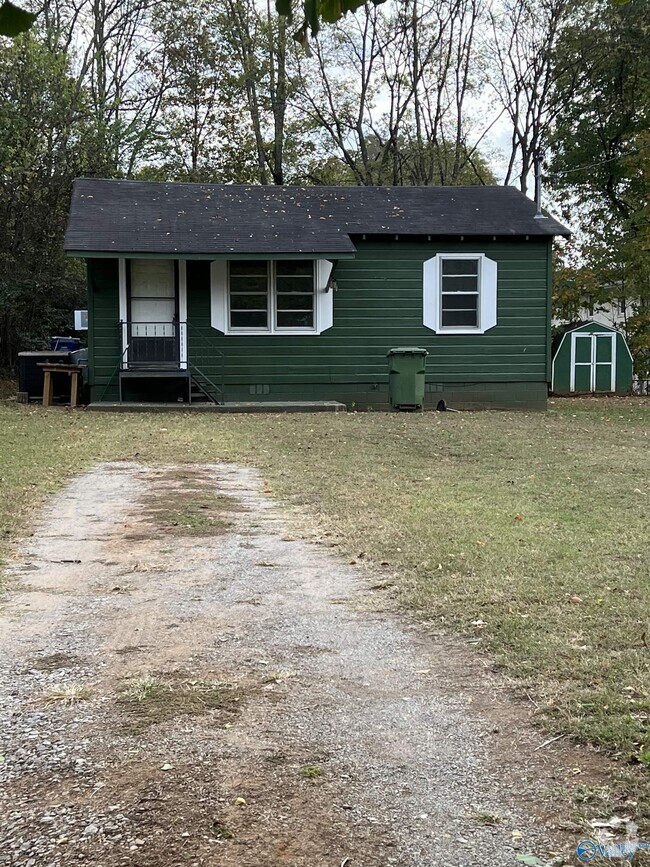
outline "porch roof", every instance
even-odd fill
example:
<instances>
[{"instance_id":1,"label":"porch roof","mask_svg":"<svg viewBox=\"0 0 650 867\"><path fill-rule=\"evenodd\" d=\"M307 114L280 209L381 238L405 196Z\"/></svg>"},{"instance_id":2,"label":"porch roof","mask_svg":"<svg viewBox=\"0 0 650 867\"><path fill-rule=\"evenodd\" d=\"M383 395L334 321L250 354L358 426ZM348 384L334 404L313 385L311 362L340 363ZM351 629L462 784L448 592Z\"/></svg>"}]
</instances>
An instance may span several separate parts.
<instances>
[{"instance_id":1,"label":"porch roof","mask_svg":"<svg viewBox=\"0 0 650 867\"><path fill-rule=\"evenodd\" d=\"M551 217L536 217L535 204L513 187L485 186L453 187L304 187L250 186L166 183L96 179L76 179L64 248L71 254L220 256L253 254L282 255L354 255L354 235L471 236L538 236L569 235L569 230Z\"/></svg>"}]
</instances>

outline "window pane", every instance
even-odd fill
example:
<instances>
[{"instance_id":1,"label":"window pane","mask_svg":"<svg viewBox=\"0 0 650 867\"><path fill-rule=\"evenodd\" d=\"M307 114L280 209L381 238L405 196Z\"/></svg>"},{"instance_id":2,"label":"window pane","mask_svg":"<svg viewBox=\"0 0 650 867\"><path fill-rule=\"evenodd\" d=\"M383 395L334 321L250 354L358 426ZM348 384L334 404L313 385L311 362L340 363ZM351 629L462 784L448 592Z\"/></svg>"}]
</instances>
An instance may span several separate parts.
<instances>
[{"instance_id":1,"label":"window pane","mask_svg":"<svg viewBox=\"0 0 650 867\"><path fill-rule=\"evenodd\" d=\"M314 266L312 261L286 260L276 262L276 327L281 328L314 328Z\"/></svg>"},{"instance_id":2,"label":"window pane","mask_svg":"<svg viewBox=\"0 0 650 867\"><path fill-rule=\"evenodd\" d=\"M277 306L278 310L313 310L313 295L309 294L297 294L278 294L277 299Z\"/></svg>"},{"instance_id":3,"label":"window pane","mask_svg":"<svg viewBox=\"0 0 650 867\"><path fill-rule=\"evenodd\" d=\"M261 292L266 293L267 289L267 278L266 274L257 276L239 276L230 274L230 284L231 292Z\"/></svg>"},{"instance_id":4,"label":"window pane","mask_svg":"<svg viewBox=\"0 0 650 867\"><path fill-rule=\"evenodd\" d=\"M442 327L477 327L477 315L475 310L458 310L452 311L442 310Z\"/></svg>"},{"instance_id":5,"label":"window pane","mask_svg":"<svg viewBox=\"0 0 650 867\"><path fill-rule=\"evenodd\" d=\"M461 294L454 293L450 294L443 294L442 299L442 310L476 310L478 305L478 296L475 294Z\"/></svg>"},{"instance_id":6,"label":"window pane","mask_svg":"<svg viewBox=\"0 0 650 867\"><path fill-rule=\"evenodd\" d=\"M232 328L268 328L266 311L235 311L231 310L230 317L230 323Z\"/></svg>"},{"instance_id":7,"label":"window pane","mask_svg":"<svg viewBox=\"0 0 650 867\"><path fill-rule=\"evenodd\" d=\"M313 276L282 276L278 275L276 281L278 292L301 292L299 293L313 292Z\"/></svg>"},{"instance_id":8,"label":"window pane","mask_svg":"<svg viewBox=\"0 0 650 867\"><path fill-rule=\"evenodd\" d=\"M268 263L264 261L230 261L229 266L230 278L229 282L230 290L230 324L231 328L268 329Z\"/></svg>"},{"instance_id":9,"label":"window pane","mask_svg":"<svg viewBox=\"0 0 650 867\"><path fill-rule=\"evenodd\" d=\"M267 273L267 261L230 261L230 272L231 276L236 275L253 275L266 277Z\"/></svg>"},{"instance_id":10,"label":"window pane","mask_svg":"<svg viewBox=\"0 0 650 867\"><path fill-rule=\"evenodd\" d=\"M173 260L130 260L130 287L131 297L153 297L157 298L164 297L174 299L176 294L175 283L175 269Z\"/></svg>"},{"instance_id":11,"label":"window pane","mask_svg":"<svg viewBox=\"0 0 650 867\"><path fill-rule=\"evenodd\" d=\"M442 281L442 288L444 292L476 292L478 288L478 276L443 276Z\"/></svg>"},{"instance_id":12,"label":"window pane","mask_svg":"<svg viewBox=\"0 0 650 867\"><path fill-rule=\"evenodd\" d=\"M300 312L296 311L282 311L278 310L277 315L277 328L296 328L300 327L309 328L313 328L313 311L307 311Z\"/></svg>"},{"instance_id":13,"label":"window pane","mask_svg":"<svg viewBox=\"0 0 650 867\"><path fill-rule=\"evenodd\" d=\"M303 276L313 277L313 261L289 260L276 261L276 273L278 277L282 276L305 275Z\"/></svg>"},{"instance_id":14,"label":"window pane","mask_svg":"<svg viewBox=\"0 0 650 867\"><path fill-rule=\"evenodd\" d=\"M442 259L442 275L478 275L478 269L479 259Z\"/></svg>"},{"instance_id":15,"label":"window pane","mask_svg":"<svg viewBox=\"0 0 650 867\"><path fill-rule=\"evenodd\" d=\"M267 310L267 298L266 294L244 294L231 292L231 297L230 304L231 310Z\"/></svg>"}]
</instances>

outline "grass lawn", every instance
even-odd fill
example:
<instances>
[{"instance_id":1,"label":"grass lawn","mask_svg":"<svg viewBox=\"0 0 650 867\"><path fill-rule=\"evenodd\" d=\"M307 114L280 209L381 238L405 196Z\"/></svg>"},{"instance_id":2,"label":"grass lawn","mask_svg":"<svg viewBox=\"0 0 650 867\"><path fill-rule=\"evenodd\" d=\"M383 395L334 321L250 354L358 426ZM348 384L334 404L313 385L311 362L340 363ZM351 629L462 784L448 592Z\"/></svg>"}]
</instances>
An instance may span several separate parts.
<instances>
[{"instance_id":1,"label":"grass lawn","mask_svg":"<svg viewBox=\"0 0 650 867\"><path fill-rule=\"evenodd\" d=\"M650 765L650 544L650 401L630 400L555 400L546 414L468 413L233 416L166 414L98 414L6 405L0 411L0 538L8 541L26 529L37 504L75 472L104 459L119 458L150 462L242 461L259 467L273 492L320 522L347 554L386 564L379 567L394 578L401 599L435 626L471 635L539 706L539 720L552 733L566 733L608 748L621 759Z\"/></svg>"}]
</instances>

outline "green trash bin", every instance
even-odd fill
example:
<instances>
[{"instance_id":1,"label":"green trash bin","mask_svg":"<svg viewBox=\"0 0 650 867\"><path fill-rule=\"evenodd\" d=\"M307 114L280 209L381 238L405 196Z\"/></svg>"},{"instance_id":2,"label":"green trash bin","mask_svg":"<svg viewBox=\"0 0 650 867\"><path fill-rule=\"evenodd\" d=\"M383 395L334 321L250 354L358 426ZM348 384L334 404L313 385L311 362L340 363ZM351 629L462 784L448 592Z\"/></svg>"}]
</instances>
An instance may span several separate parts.
<instances>
[{"instance_id":1,"label":"green trash bin","mask_svg":"<svg viewBox=\"0 0 650 867\"><path fill-rule=\"evenodd\" d=\"M414 347L398 347L390 350L387 354L389 365L389 392L391 408L395 410L409 411L422 410L424 402L426 357L428 353L425 349Z\"/></svg>"}]
</instances>

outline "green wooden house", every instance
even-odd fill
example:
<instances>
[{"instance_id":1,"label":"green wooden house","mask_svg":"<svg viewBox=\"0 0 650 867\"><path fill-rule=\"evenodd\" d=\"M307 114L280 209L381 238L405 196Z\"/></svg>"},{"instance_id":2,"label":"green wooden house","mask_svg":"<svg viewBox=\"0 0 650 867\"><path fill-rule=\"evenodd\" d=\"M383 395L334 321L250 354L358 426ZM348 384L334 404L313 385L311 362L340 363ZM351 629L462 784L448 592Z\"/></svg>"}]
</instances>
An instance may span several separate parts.
<instances>
[{"instance_id":1,"label":"green wooden house","mask_svg":"<svg viewBox=\"0 0 650 867\"><path fill-rule=\"evenodd\" d=\"M425 405L435 407L441 399L455 407L545 407L551 375L550 299L552 238L569 232L553 218L536 212L535 204L512 187L307 187L229 186L80 179L75 184L65 244L68 254L87 260L89 373L92 402L141 401L339 401L351 408L389 408L387 351L398 346L417 346L427 350Z\"/></svg>"},{"instance_id":2,"label":"green wooden house","mask_svg":"<svg viewBox=\"0 0 650 867\"><path fill-rule=\"evenodd\" d=\"M631 354L624 335L612 327L595 322L587 322L569 326L560 333L554 342L552 369L552 392L559 395L598 393L631 394L633 377L633 363Z\"/></svg>"}]
</instances>

